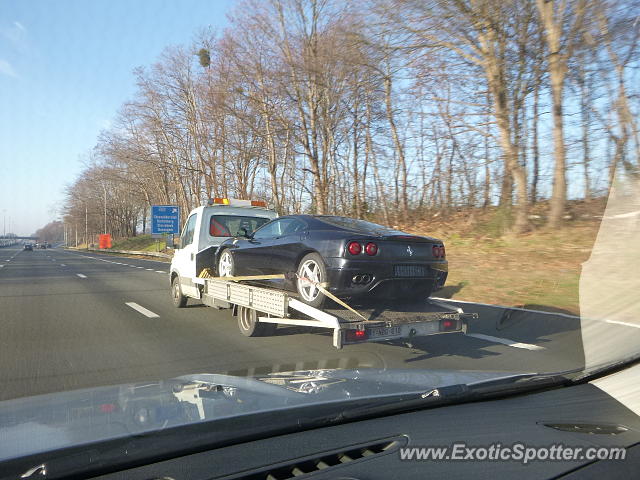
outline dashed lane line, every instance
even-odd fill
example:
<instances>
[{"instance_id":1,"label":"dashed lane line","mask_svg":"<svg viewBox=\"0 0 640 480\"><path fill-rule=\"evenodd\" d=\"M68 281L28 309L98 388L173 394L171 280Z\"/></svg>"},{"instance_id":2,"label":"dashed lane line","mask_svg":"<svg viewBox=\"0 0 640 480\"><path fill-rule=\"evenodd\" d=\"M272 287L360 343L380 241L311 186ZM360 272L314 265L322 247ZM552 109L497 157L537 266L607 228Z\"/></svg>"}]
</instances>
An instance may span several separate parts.
<instances>
[{"instance_id":1,"label":"dashed lane line","mask_svg":"<svg viewBox=\"0 0 640 480\"><path fill-rule=\"evenodd\" d=\"M125 302L126 305L144 315L149 318L159 318L159 315L145 308L134 302Z\"/></svg>"},{"instance_id":2,"label":"dashed lane line","mask_svg":"<svg viewBox=\"0 0 640 480\"><path fill-rule=\"evenodd\" d=\"M519 342L513 340L477 333L467 334L466 336L484 340L489 342L493 342L503 344L511 347L530 350L535 351L545 350L545 347L537 345Z\"/></svg>"}]
</instances>

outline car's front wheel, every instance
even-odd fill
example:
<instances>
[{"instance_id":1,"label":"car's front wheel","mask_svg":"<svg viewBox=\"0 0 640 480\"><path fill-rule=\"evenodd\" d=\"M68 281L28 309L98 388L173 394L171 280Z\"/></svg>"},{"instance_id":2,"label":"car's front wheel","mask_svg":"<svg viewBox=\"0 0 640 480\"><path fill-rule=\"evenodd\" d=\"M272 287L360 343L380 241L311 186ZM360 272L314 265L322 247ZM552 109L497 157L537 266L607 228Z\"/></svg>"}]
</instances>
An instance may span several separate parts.
<instances>
[{"instance_id":1,"label":"car's front wheel","mask_svg":"<svg viewBox=\"0 0 640 480\"><path fill-rule=\"evenodd\" d=\"M173 303L176 308L182 308L186 306L187 302L187 297L182 294L180 283L178 275L175 275L171 282L172 296Z\"/></svg>"},{"instance_id":2,"label":"car's front wheel","mask_svg":"<svg viewBox=\"0 0 640 480\"><path fill-rule=\"evenodd\" d=\"M296 279L296 289L302 300L309 305L319 309L322 306L326 298L324 294L319 290L318 285L324 284L327 280L327 274L324 262L321 256L316 253L311 253L304 256L298 265Z\"/></svg>"},{"instance_id":3,"label":"car's front wheel","mask_svg":"<svg viewBox=\"0 0 640 480\"><path fill-rule=\"evenodd\" d=\"M223 277L230 277L234 276L234 262L233 257L229 249L225 249L220 256L218 263L218 276Z\"/></svg>"}]
</instances>

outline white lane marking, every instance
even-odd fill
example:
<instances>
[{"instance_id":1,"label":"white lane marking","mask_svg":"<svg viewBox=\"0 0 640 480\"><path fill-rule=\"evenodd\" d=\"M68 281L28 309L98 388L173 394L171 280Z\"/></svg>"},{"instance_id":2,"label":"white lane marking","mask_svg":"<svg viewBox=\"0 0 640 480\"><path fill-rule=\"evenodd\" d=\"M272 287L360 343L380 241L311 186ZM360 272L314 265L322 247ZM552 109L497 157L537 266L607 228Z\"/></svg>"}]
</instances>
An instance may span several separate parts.
<instances>
[{"instance_id":1,"label":"white lane marking","mask_svg":"<svg viewBox=\"0 0 640 480\"><path fill-rule=\"evenodd\" d=\"M144 270L148 271L153 271L153 269L147 268L147 269Z\"/></svg>"},{"instance_id":2,"label":"white lane marking","mask_svg":"<svg viewBox=\"0 0 640 480\"><path fill-rule=\"evenodd\" d=\"M125 302L126 305L135 310L141 313L149 318L159 318L159 315L141 306L134 302Z\"/></svg>"},{"instance_id":3,"label":"white lane marking","mask_svg":"<svg viewBox=\"0 0 640 480\"><path fill-rule=\"evenodd\" d=\"M134 265L127 265L130 266L132 268L136 268L136 266Z\"/></svg>"},{"instance_id":4,"label":"white lane marking","mask_svg":"<svg viewBox=\"0 0 640 480\"><path fill-rule=\"evenodd\" d=\"M534 351L545 350L545 347L540 346L532 344L523 343L508 339L486 335L478 333L474 333L470 334L468 332L467 336L483 340L502 344L516 348L526 349Z\"/></svg>"},{"instance_id":5,"label":"white lane marking","mask_svg":"<svg viewBox=\"0 0 640 480\"><path fill-rule=\"evenodd\" d=\"M66 267L66 264L60 264L60 266L65 267Z\"/></svg>"},{"instance_id":6,"label":"white lane marking","mask_svg":"<svg viewBox=\"0 0 640 480\"><path fill-rule=\"evenodd\" d=\"M160 271L156 271L156 273L160 273L163 274L168 272Z\"/></svg>"},{"instance_id":7,"label":"white lane marking","mask_svg":"<svg viewBox=\"0 0 640 480\"><path fill-rule=\"evenodd\" d=\"M4 267L4 265L0 265L0 268Z\"/></svg>"},{"instance_id":8,"label":"white lane marking","mask_svg":"<svg viewBox=\"0 0 640 480\"><path fill-rule=\"evenodd\" d=\"M138 266L135 268L142 269L145 267L139 266Z\"/></svg>"},{"instance_id":9,"label":"white lane marking","mask_svg":"<svg viewBox=\"0 0 640 480\"><path fill-rule=\"evenodd\" d=\"M627 322L612 320L606 320L606 323L621 325L622 325L635 328L640 328L640 324L635 324Z\"/></svg>"},{"instance_id":10,"label":"white lane marking","mask_svg":"<svg viewBox=\"0 0 640 480\"><path fill-rule=\"evenodd\" d=\"M79 277L82 278L87 278L86 275L78 273L79 274L75 274Z\"/></svg>"}]
</instances>

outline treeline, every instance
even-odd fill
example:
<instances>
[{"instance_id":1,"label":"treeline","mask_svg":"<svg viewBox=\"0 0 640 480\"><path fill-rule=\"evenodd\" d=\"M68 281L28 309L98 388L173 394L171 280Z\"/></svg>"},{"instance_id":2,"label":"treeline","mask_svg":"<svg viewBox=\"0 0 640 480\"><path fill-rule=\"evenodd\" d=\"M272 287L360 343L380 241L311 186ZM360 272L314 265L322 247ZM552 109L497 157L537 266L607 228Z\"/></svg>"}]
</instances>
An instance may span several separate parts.
<instances>
[{"instance_id":1,"label":"treeline","mask_svg":"<svg viewBox=\"0 0 640 480\"><path fill-rule=\"evenodd\" d=\"M39 241L44 242L59 242L65 240L64 225L62 221L54 221L49 223L35 232L33 236L37 237ZM71 239L68 240L71 242Z\"/></svg>"},{"instance_id":2,"label":"treeline","mask_svg":"<svg viewBox=\"0 0 640 480\"><path fill-rule=\"evenodd\" d=\"M186 213L209 197L265 198L281 213L301 212L330 213L369 218L391 225L455 207L500 205L513 214L513 229L519 233L530 229L528 207L542 199L550 199L549 225L561 225L567 198L588 198L606 191L618 166L634 173L640 161L638 64L639 2L610 0L379 0L350 2L342 0L248 0L237 3L225 31L199 33L192 45L168 47L155 63L135 70L136 95L121 107L111 127L100 135L85 170L68 189L63 222L94 234L105 230L116 236L130 236L144 228L151 204L178 204Z\"/></svg>"}]
</instances>

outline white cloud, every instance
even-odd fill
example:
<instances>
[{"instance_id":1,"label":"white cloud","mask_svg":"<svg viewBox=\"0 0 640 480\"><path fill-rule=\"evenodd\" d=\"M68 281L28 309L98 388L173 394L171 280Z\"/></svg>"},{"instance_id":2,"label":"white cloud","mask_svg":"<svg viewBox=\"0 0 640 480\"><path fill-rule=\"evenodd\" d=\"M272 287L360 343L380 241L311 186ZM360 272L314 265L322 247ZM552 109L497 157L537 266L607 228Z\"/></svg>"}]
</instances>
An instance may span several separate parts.
<instances>
[{"instance_id":1,"label":"white cloud","mask_svg":"<svg viewBox=\"0 0 640 480\"><path fill-rule=\"evenodd\" d=\"M17 75L11 64L7 61L2 59L0 59L0 74L12 77L17 77Z\"/></svg>"},{"instance_id":2,"label":"white cloud","mask_svg":"<svg viewBox=\"0 0 640 480\"><path fill-rule=\"evenodd\" d=\"M7 26L0 26L0 36L7 40L15 48L19 51L24 52L27 48L27 29L23 24L16 20L11 25Z\"/></svg>"}]
</instances>

